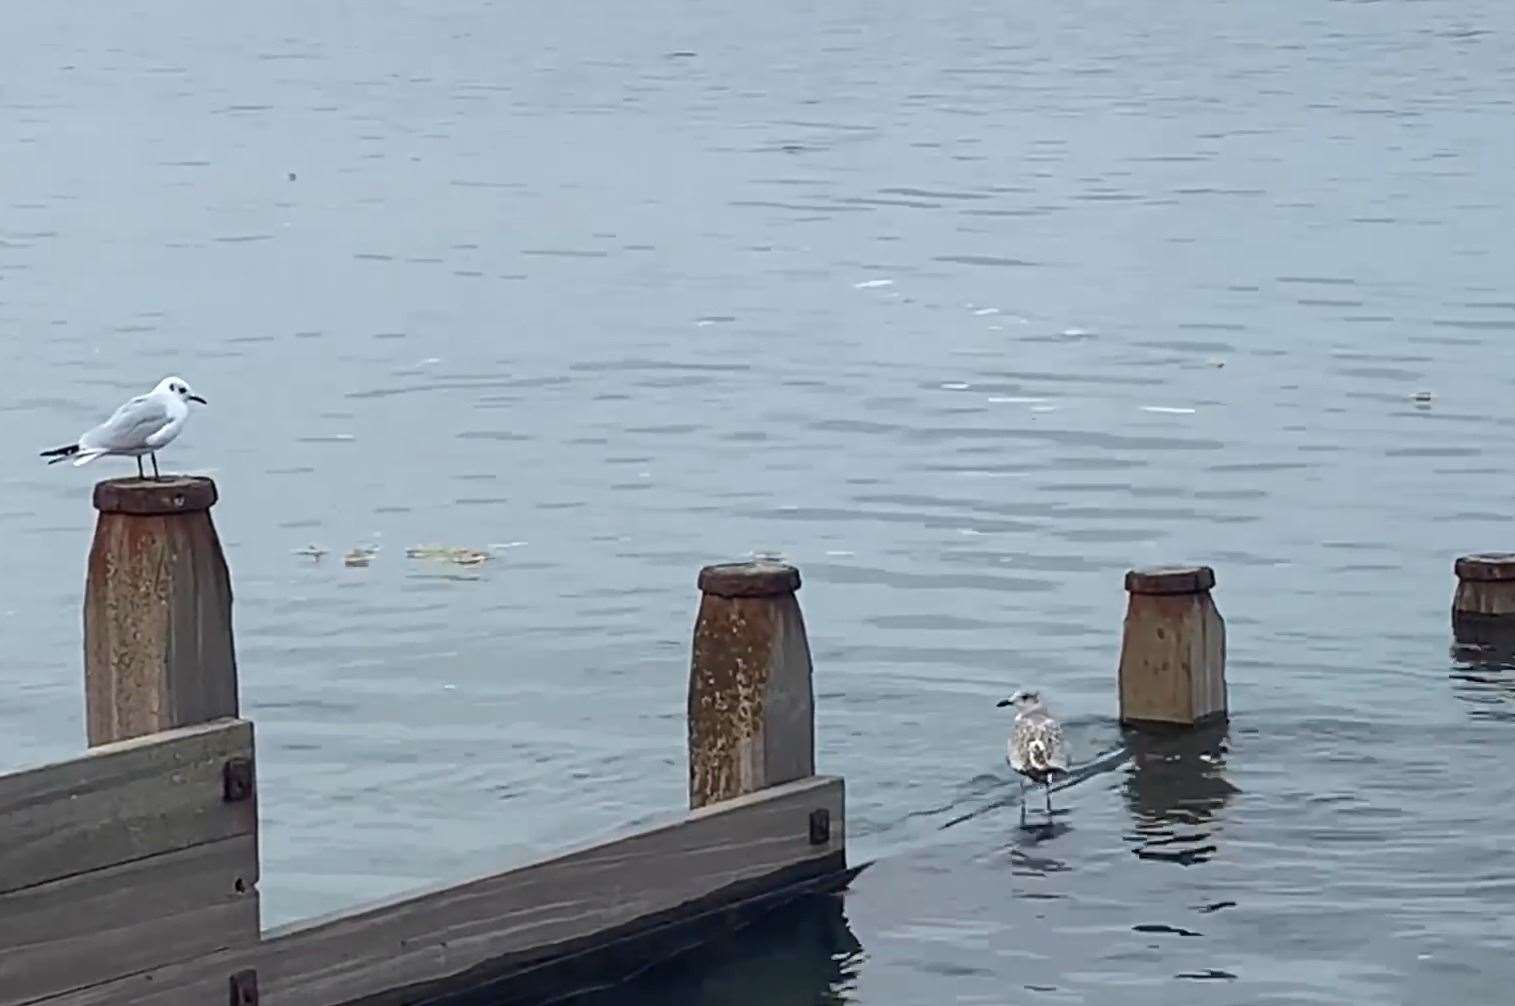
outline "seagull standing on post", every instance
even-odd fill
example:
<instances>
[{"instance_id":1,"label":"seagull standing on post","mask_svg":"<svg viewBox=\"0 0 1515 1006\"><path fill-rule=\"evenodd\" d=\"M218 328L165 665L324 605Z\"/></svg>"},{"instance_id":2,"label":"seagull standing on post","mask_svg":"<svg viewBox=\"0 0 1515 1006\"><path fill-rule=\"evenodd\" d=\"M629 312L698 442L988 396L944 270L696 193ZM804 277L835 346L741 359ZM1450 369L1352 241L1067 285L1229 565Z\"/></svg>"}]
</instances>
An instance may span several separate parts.
<instances>
[{"instance_id":1,"label":"seagull standing on post","mask_svg":"<svg viewBox=\"0 0 1515 1006\"><path fill-rule=\"evenodd\" d=\"M1038 692L1022 690L997 703L997 707L1014 707L1017 711L1011 735L1007 744L1007 760L1014 771L1022 776L1021 824L1025 825L1026 811L1025 793L1027 780L1045 787L1047 813L1050 821L1052 810L1050 794L1053 777L1067 772L1068 764L1062 729L1043 704Z\"/></svg>"},{"instance_id":2,"label":"seagull standing on post","mask_svg":"<svg viewBox=\"0 0 1515 1006\"><path fill-rule=\"evenodd\" d=\"M132 456L136 458L140 478L145 478L141 459L144 454L151 457L155 480L160 478L155 452L168 445L179 435L189 414L189 401L205 404L205 400L194 393L182 378L171 376L162 380L151 392L131 399L121 405L109 419L81 435L76 443L41 452L41 456L49 458L49 465L71 458L75 466L80 466L106 455Z\"/></svg>"}]
</instances>

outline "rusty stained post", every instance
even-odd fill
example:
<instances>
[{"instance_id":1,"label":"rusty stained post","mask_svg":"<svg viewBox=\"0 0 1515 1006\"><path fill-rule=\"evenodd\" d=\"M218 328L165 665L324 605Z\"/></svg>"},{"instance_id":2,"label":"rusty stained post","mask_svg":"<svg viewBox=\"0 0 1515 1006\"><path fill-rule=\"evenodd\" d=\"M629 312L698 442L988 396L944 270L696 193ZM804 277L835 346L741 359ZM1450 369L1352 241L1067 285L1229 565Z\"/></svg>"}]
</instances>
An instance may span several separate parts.
<instances>
[{"instance_id":1,"label":"rusty stained post","mask_svg":"<svg viewBox=\"0 0 1515 1006\"><path fill-rule=\"evenodd\" d=\"M1125 587L1129 594L1119 666L1120 714L1122 724L1135 725L1193 726L1227 718L1227 696L1224 669L1226 651L1224 623L1209 594L1215 582L1213 570L1208 566L1137 569L1126 574Z\"/></svg>"},{"instance_id":2,"label":"rusty stained post","mask_svg":"<svg viewBox=\"0 0 1515 1006\"><path fill-rule=\"evenodd\" d=\"M1454 571L1458 581L1452 607L1454 635L1458 643L1509 646L1515 643L1515 553L1477 553L1456 558Z\"/></svg>"},{"instance_id":3,"label":"rusty stained post","mask_svg":"<svg viewBox=\"0 0 1515 1006\"><path fill-rule=\"evenodd\" d=\"M232 596L228 570L209 511L219 496L210 478L180 477L158 481L129 478L102 481L95 486L93 501L99 515L89 559L84 609L86 712L88 743L92 746L238 714L238 692L231 617Z\"/></svg>"},{"instance_id":4,"label":"rusty stained post","mask_svg":"<svg viewBox=\"0 0 1515 1006\"><path fill-rule=\"evenodd\" d=\"M688 702L690 807L697 808L814 774L814 711L811 658L803 620L795 595L801 581L796 568L771 561L708 566L701 571L698 583L703 595L694 631Z\"/></svg>"}]
</instances>

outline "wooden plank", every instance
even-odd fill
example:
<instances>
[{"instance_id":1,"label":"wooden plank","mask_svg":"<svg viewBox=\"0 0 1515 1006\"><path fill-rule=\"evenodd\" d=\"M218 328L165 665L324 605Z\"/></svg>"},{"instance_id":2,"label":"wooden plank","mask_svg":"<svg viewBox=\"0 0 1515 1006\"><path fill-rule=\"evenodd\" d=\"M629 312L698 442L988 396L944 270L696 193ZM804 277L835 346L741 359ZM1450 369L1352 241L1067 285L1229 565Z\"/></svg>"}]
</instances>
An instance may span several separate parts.
<instances>
[{"instance_id":1,"label":"wooden plank","mask_svg":"<svg viewBox=\"0 0 1515 1006\"><path fill-rule=\"evenodd\" d=\"M266 964L258 967L261 982L282 1006L318 1006L362 1000L394 990L449 978L493 959L522 954L520 962L548 956L551 947L661 913L724 887L841 850L842 786L840 780L811 780L708 807L662 826L548 859L524 868L287 933L268 942ZM825 808L834 824L830 839L823 847L809 844L809 813Z\"/></svg>"},{"instance_id":2,"label":"wooden plank","mask_svg":"<svg viewBox=\"0 0 1515 1006\"><path fill-rule=\"evenodd\" d=\"M98 747L79 758L0 777L0 894L135 860L231 837L256 835L256 798L225 802L222 766L233 757L253 759L253 725L242 720L222 720Z\"/></svg>"},{"instance_id":3,"label":"wooden plank","mask_svg":"<svg viewBox=\"0 0 1515 1006\"><path fill-rule=\"evenodd\" d=\"M814 777L711 805L672 820L475 881L398 899L342 916L269 933L258 946L218 954L47 1000L48 1006L196 1006L225 1000L229 975L244 968L256 969L263 1006L344 1006L436 1002L572 955L586 956L642 932L702 918L713 911L762 898L765 893L839 875L844 868L844 788L840 778ZM810 817L818 809L829 814L829 837L818 845L810 843Z\"/></svg>"},{"instance_id":4,"label":"wooden plank","mask_svg":"<svg viewBox=\"0 0 1515 1006\"><path fill-rule=\"evenodd\" d=\"M259 939L258 870L256 836L236 836L0 895L0 1006L12 1006L224 949L254 943Z\"/></svg>"},{"instance_id":5,"label":"wooden plank","mask_svg":"<svg viewBox=\"0 0 1515 1006\"><path fill-rule=\"evenodd\" d=\"M505 1002L517 1006L546 1006L587 991L607 988L712 944L730 943L733 935L772 912L791 906L801 899L844 889L860 869L843 869L837 853L838 868L788 883L773 874L742 892L727 888L681 906L664 921L609 931L529 966L509 966L509 961L484 966L442 983L435 983L420 990L401 990L364 1000L354 1006L496 1006Z\"/></svg>"}]
</instances>

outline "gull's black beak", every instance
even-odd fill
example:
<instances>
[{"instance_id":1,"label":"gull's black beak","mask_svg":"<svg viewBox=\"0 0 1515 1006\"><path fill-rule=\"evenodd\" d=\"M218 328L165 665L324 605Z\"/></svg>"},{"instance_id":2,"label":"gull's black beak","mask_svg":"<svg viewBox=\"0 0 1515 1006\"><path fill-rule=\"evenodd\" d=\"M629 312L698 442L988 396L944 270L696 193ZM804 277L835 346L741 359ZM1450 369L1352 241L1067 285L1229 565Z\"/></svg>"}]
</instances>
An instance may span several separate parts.
<instances>
[{"instance_id":1,"label":"gull's black beak","mask_svg":"<svg viewBox=\"0 0 1515 1006\"><path fill-rule=\"evenodd\" d=\"M192 395L187 396L189 401L197 402L203 405L207 404L205 399L197 395Z\"/></svg>"},{"instance_id":2,"label":"gull's black beak","mask_svg":"<svg viewBox=\"0 0 1515 1006\"><path fill-rule=\"evenodd\" d=\"M1001 708L1010 706L1012 703L1010 699L1003 699L996 703L996 708Z\"/></svg>"}]
</instances>

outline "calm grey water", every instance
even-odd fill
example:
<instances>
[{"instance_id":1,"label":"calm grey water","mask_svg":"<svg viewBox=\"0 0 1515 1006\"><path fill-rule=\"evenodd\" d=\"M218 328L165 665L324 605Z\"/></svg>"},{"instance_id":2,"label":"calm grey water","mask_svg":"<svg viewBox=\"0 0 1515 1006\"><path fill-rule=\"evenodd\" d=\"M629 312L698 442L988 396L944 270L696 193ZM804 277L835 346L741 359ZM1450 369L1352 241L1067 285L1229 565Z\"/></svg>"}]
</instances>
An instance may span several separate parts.
<instances>
[{"instance_id":1,"label":"calm grey water","mask_svg":"<svg viewBox=\"0 0 1515 1006\"><path fill-rule=\"evenodd\" d=\"M244 704L259 726L267 921L285 921L469 871L682 804L685 666L699 564L773 550L800 564L816 661L821 767L848 776L854 859L880 859L842 900L770 927L736 959L638 991L649 1002L1492 1002L1514 980L1515 669L1449 648L1450 561L1459 552L1510 546L1515 317L1515 8L1492 0L1361 3L683 3L266 3L250 6L98 1L13 5L0 41L0 332L5 358L0 754L6 766L71 755L82 746L79 619L92 481L130 466L45 467L35 457L173 371L211 400L163 461L219 480L217 519L234 572ZM1137 748L1061 794L1054 834L1019 832L995 700L1022 684L1043 687L1085 762L1118 747L1114 683L1125 567L1159 561L1209 561L1230 631L1232 723L1226 733ZM474 570L404 558L421 543L507 548ZM337 558L360 543L383 546L366 570ZM292 553L311 542L336 550L318 563Z\"/></svg>"}]
</instances>

